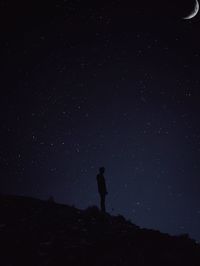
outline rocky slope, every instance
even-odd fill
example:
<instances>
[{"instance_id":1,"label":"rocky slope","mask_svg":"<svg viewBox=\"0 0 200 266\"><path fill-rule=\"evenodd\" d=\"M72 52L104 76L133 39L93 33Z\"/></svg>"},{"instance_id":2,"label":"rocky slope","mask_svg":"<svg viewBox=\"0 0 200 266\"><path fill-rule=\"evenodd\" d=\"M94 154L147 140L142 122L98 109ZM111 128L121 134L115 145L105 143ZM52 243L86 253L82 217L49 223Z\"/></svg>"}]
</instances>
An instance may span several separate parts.
<instances>
[{"instance_id":1,"label":"rocky slope","mask_svg":"<svg viewBox=\"0 0 200 266\"><path fill-rule=\"evenodd\" d=\"M200 266L200 246L186 235L178 236L171 236L167 234L163 234L158 231L142 229L126 220L121 216L116 216L104 215L95 207L91 207L84 211L68 206L55 203L51 201L43 201L31 198L15 196L1 196L0 201L0 261L2 266L28 265L29 266L62 266L66 265L75 266L83 265L92 266L103 265L116 266L120 265L129 266L157 265L162 266L185 265Z\"/></svg>"}]
</instances>

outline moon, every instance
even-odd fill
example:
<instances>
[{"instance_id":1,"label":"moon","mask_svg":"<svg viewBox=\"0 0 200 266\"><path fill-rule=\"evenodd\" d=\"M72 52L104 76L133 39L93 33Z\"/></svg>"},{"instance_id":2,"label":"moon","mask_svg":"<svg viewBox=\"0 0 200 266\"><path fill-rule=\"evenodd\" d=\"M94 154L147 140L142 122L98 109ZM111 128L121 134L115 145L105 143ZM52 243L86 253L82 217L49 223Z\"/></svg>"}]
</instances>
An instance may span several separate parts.
<instances>
[{"instance_id":1,"label":"moon","mask_svg":"<svg viewBox=\"0 0 200 266\"><path fill-rule=\"evenodd\" d=\"M195 6L193 11L187 16L182 19L188 20L191 19L195 17L199 11L199 4L198 0L196 0Z\"/></svg>"}]
</instances>

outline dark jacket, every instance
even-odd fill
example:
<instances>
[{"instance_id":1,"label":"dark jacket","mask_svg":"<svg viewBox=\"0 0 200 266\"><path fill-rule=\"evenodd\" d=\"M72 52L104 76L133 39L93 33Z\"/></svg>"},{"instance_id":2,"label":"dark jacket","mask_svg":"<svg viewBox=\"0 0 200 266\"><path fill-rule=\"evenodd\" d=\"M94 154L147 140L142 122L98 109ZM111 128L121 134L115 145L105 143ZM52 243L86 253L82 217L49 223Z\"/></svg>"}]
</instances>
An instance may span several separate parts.
<instances>
[{"instance_id":1,"label":"dark jacket","mask_svg":"<svg viewBox=\"0 0 200 266\"><path fill-rule=\"evenodd\" d=\"M107 190L104 176L100 174L98 174L97 177L98 190L100 194L102 194L106 195L107 194Z\"/></svg>"}]
</instances>

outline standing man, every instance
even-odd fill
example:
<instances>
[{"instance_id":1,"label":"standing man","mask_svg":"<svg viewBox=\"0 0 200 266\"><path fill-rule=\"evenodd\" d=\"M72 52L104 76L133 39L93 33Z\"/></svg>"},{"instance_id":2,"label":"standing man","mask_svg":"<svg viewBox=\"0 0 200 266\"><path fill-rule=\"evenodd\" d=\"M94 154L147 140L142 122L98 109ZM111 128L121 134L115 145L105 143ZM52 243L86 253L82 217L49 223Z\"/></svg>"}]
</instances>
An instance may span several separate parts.
<instances>
[{"instance_id":1,"label":"standing man","mask_svg":"<svg viewBox=\"0 0 200 266\"><path fill-rule=\"evenodd\" d=\"M104 176L105 169L104 167L100 167L99 170L99 172L97 176L98 191L100 195L100 200L101 210L104 214L106 212L105 203L105 198L108 193L106 188L106 184Z\"/></svg>"}]
</instances>

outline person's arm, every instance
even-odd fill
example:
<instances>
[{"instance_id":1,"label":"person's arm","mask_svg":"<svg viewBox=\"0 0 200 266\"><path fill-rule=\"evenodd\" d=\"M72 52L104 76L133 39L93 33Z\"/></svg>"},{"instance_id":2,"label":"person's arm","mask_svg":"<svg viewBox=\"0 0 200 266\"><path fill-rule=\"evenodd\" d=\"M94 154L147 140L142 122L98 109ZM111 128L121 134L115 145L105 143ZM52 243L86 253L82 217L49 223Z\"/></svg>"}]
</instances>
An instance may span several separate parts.
<instances>
[{"instance_id":1,"label":"person's arm","mask_svg":"<svg viewBox=\"0 0 200 266\"><path fill-rule=\"evenodd\" d=\"M104 181L105 193L108 194L106 183L105 179L104 177Z\"/></svg>"}]
</instances>

